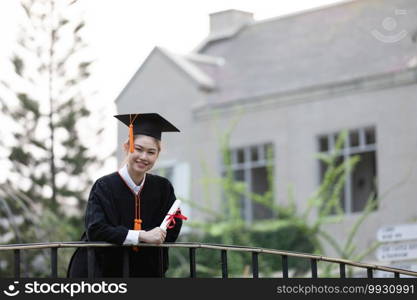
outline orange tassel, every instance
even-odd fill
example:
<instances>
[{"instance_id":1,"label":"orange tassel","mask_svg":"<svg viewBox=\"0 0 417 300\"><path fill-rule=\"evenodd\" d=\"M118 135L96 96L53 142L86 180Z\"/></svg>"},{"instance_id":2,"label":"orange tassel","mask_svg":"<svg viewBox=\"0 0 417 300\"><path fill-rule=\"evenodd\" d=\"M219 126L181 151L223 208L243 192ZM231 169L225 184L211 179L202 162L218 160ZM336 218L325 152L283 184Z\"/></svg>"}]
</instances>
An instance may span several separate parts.
<instances>
[{"instance_id":1,"label":"orange tassel","mask_svg":"<svg viewBox=\"0 0 417 300\"><path fill-rule=\"evenodd\" d=\"M141 226L142 220L140 219L134 219L134 230L141 230ZM133 251L137 251L135 252L139 251L139 247L134 246L133 249Z\"/></svg>"},{"instance_id":2,"label":"orange tassel","mask_svg":"<svg viewBox=\"0 0 417 300\"><path fill-rule=\"evenodd\" d=\"M130 124L129 127L129 149L130 153L133 153L134 151L134 147L133 130L133 124Z\"/></svg>"},{"instance_id":3,"label":"orange tassel","mask_svg":"<svg viewBox=\"0 0 417 300\"><path fill-rule=\"evenodd\" d=\"M134 219L134 230L141 230L141 226L142 220L140 219Z\"/></svg>"}]
</instances>

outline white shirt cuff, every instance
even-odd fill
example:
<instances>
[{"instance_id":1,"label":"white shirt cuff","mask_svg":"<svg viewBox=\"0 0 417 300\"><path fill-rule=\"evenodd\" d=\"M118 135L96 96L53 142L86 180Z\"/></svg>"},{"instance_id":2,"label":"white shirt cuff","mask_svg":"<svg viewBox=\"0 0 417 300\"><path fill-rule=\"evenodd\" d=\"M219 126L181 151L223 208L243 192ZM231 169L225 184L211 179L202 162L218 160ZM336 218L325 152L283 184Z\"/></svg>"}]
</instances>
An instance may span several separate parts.
<instances>
[{"instance_id":1,"label":"white shirt cuff","mask_svg":"<svg viewBox=\"0 0 417 300\"><path fill-rule=\"evenodd\" d=\"M138 230L129 230L125 240L123 243L123 245L137 245L139 241L139 237L140 231Z\"/></svg>"}]
</instances>

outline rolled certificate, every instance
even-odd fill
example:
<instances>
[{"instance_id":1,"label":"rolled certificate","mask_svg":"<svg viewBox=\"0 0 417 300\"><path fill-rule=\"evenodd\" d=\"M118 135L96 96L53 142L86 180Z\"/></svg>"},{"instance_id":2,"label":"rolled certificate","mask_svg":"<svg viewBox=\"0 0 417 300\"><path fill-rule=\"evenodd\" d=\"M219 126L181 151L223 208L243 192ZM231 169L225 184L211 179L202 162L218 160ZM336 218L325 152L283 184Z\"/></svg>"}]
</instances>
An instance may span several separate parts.
<instances>
[{"instance_id":1,"label":"rolled certificate","mask_svg":"<svg viewBox=\"0 0 417 300\"><path fill-rule=\"evenodd\" d=\"M175 214L180 207L181 203L181 200L175 200L175 201L171 207L163 221L160 226L161 229L167 230L168 222L169 224L170 215L171 215Z\"/></svg>"}]
</instances>

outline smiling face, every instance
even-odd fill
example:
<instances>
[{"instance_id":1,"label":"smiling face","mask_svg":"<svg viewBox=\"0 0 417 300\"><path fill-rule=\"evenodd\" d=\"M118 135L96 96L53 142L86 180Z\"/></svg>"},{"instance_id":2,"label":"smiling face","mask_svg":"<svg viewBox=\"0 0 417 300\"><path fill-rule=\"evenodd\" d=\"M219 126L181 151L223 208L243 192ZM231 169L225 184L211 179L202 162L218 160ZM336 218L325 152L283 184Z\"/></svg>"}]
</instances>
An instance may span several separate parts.
<instances>
[{"instance_id":1,"label":"smiling face","mask_svg":"<svg viewBox=\"0 0 417 300\"><path fill-rule=\"evenodd\" d=\"M128 170L130 174L137 178L140 178L153 167L158 157L160 150L160 142L154 138L149 136L141 135L136 135L134 142L134 152L132 153L128 152L129 146L127 142L124 146L125 150L128 154L127 158Z\"/></svg>"}]
</instances>

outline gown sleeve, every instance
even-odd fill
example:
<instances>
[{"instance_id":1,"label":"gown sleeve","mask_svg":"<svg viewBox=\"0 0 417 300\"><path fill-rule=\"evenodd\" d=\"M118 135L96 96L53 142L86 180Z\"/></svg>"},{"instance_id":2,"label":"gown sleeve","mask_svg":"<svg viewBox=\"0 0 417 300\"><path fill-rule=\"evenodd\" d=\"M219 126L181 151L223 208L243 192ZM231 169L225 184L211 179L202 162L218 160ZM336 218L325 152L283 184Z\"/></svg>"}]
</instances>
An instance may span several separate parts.
<instances>
[{"instance_id":1,"label":"gown sleeve","mask_svg":"<svg viewBox=\"0 0 417 300\"><path fill-rule=\"evenodd\" d=\"M167 233L165 241L168 242L175 242L177 239L181 229L182 225L182 220L180 219L175 219L176 223L174 227L170 229L167 229ZM168 203L166 211L168 212L168 211L176 200L176 198L172 184L168 181Z\"/></svg>"},{"instance_id":2,"label":"gown sleeve","mask_svg":"<svg viewBox=\"0 0 417 300\"><path fill-rule=\"evenodd\" d=\"M116 224L117 220L117 214L116 210L112 204L112 194L105 182L97 181L94 185L90 193L87 205L85 223L87 237L89 241L103 241L120 245L122 245L125 240L128 233L128 228Z\"/></svg>"}]
</instances>

